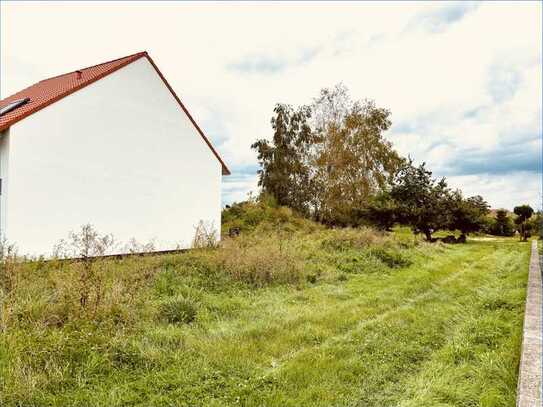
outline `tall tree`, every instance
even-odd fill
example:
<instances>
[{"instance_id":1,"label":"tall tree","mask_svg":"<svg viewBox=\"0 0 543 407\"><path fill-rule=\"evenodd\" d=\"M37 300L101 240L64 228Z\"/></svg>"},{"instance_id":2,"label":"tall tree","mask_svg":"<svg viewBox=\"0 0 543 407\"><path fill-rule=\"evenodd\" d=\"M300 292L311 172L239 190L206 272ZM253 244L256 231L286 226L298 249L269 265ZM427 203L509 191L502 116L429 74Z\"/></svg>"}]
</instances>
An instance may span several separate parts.
<instances>
[{"instance_id":1,"label":"tall tree","mask_svg":"<svg viewBox=\"0 0 543 407\"><path fill-rule=\"evenodd\" d=\"M291 207L304 214L309 215L312 197L311 163L309 159L309 150L314 143L314 137L307 120L311 117L310 107L303 106L296 110L289 105L279 104L275 107L271 124L274 131L272 143L265 139L257 140L250 148L257 150L259 163L262 168L258 171L259 177L259 184L265 193L269 194L277 200L278 204Z\"/></svg>"},{"instance_id":2,"label":"tall tree","mask_svg":"<svg viewBox=\"0 0 543 407\"><path fill-rule=\"evenodd\" d=\"M344 86L339 85L331 89L324 89L311 106L304 106L296 110L287 105L277 105L272 119L273 139L271 143L264 139L256 141L251 147L257 151L260 165L259 182L264 192L273 195L279 204L289 206L324 223L335 225L356 224L355 216L368 202L371 196L384 189L403 162L382 134L390 127L390 111L377 107L373 101L353 101Z\"/></svg>"},{"instance_id":3,"label":"tall tree","mask_svg":"<svg viewBox=\"0 0 543 407\"><path fill-rule=\"evenodd\" d=\"M432 241L432 234L436 231L442 229L448 229L451 223L450 200L451 193L444 178L438 181L432 177L432 172L427 170L424 163L417 167L413 166L411 160L396 175L390 194L398 206L398 222L409 225L415 233L423 233L428 241Z\"/></svg>"},{"instance_id":4,"label":"tall tree","mask_svg":"<svg viewBox=\"0 0 543 407\"><path fill-rule=\"evenodd\" d=\"M527 242L528 234L528 230L526 226L526 221L533 215L534 211L529 205L522 205L514 208L514 212L517 216L515 222L518 226L518 230L520 235L520 239Z\"/></svg>"},{"instance_id":5,"label":"tall tree","mask_svg":"<svg viewBox=\"0 0 543 407\"><path fill-rule=\"evenodd\" d=\"M332 91L323 91L323 96L315 104L315 111L333 111L328 122L321 120L326 126L318 128L323 147L317 157L317 183L322 186L319 216L327 223L349 223L353 210L365 207L371 197L386 187L400 167L403 161L393 149L391 143L384 138L383 133L391 126L389 110L376 107L373 101L352 102L348 104L349 99L344 94L344 89L340 87ZM323 108L320 104L333 104L335 99L340 99L333 108ZM347 105L348 110L342 112L340 108Z\"/></svg>"},{"instance_id":6,"label":"tall tree","mask_svg":"<svg viewBox=\"0 0 543 407\"><path fill-rule=\"evenodd\" d=\"M496 216L491 226L491 234L499 236L512 236L514 233L514 228L511 219L508 214L507 210L503 209L498 209L496 212Z\"/></svg>"},{"instance_id":7,"label":"tall tree","mask_svg":"<svg viewBox=\"0 0 543 407\"><path fill-rule=\"evenodd\" d=\"M485 223L486 216L489 212L489 204L479 195L464 199L461 192L457 190L451 194L450 200L451 222L449 226L449 230L459 230L464 236L470 233L480 231Z\"/></svg>"},{"instance_id":8,"label":"tall tree","mask_svg":"<svg viewBox=\"0 0 543 407\"><path fill-rule=\"evenodd\" d=\"M542 212L540 211L536 211L538 212L534 212L534 215L530 217L530 219L526 221L526 225L527 229L532 235L533 236L538 236L542 239L542 232L541 228L542 222Z\"/></svg>"}]
</instances>

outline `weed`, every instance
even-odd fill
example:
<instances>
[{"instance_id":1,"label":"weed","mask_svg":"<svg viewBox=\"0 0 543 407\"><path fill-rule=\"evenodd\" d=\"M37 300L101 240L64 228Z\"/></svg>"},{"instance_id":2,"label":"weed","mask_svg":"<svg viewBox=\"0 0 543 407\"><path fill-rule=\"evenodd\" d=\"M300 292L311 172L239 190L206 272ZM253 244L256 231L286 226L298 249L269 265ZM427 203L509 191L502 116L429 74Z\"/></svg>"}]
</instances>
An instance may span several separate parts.
<instances>
[{"instance_id":1,"label":"weed","mask_svg":"<svg viewBox=\"0 0 543 407\"><path fill-rule=\"evenodd\" d=\"M162 302L159 306L159 317L169 323L180 324L187 324L192 322L196 319L197 313L197 308L195 303L192 299L179 296L162 301Z\"/></svg>"},{"instance_id":2,"label":"weed","mask_svg":"<svg viewBox=\"0 0 543 407\"><path fill-rule=\"evenodd\" d=\"M11 244L4 239L0 243L0 332L5 330L9 316L8 302L14 291L17 287L18 276L17 269L17 263L18 261L16 248L14 244Z\"/></svg>"},{"instance_id":3,"label":"weed","mask_svg":"<svg viewBox=\"0 0 543 407\"><path fill-rule=\"evenodd\" d=\"M218 243L218 234L213 222L205 222L201 219L195 227L195 232L191 247L196 249L209 248L213 248L217 247Z\"/></svg>"},{"instance_id":4,"label":"weed","mask_svg":"<svg viewBox=\"0 0 543 407\"><path fill-rule=\"evenodd\" d=\"M83 311L90 305L92 308L92 317L95 317L101 302L103 295L103 272L108 263L104 261L101 257L109 253L115 247L115 242L112 235L107 234L101 235L91 224L82 225L78 232L71 231L67 240L61 240L57 245L54 251L56 256L62 258L73 258L80 259L79 286L78 290L80 294L79 302Z\"/></svg>"},{"instance_id":5,"label":"weed","mask_svg":"<svg viewBox=\"0 0 543 407\"><path fill-rule=\"evenodd\" d=\"M216 258L220 269L234 279L259 287L273 283L294 283L302 281L304 273L302 261L291 241L280 240L272 235L262 236L257 240L253 238L241 236L236 239L230 239L225 241L220 251L216 252Z\"/></svg>"}]
</instances>

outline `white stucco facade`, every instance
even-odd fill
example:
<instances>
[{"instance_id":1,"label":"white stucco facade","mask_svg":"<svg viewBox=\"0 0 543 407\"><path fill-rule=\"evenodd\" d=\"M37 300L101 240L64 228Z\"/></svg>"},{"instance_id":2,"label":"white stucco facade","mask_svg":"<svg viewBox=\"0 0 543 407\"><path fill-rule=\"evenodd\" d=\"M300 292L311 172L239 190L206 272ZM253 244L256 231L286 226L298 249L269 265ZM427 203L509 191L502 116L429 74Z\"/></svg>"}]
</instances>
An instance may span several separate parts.
<instances>
[{"instance_id":1,"label":"white stucco facade","mask_svg":"<svg viewBox=\"0 0 543 407\"><path fill-rule=\"evenodd\" d=\"M211 223L220 231L222 166L148 60L142 58L73 93L16 123L0 138L0 171L3 179L0 224L5 237L18 246L19 252L32 255L51 254L55 244L72 230L76 230L83 224L90 223L100 232L113 234L118 241L125 242L132 238L142 243L154 240L157 251L189 246L194 235L194 228L200 220Z\"/></svg>"},{"instance_id":2,"label":"white stucco facade","mask_svg":"<svg viewBox=\"0 0 543 407\"><path fill-rule=\"evenodd\" d=\"M7 194L8 186L6 181L9 164L9 129L0 133L0 194L0 239L3 237L2 232L5 228L6 223L7 207Z\"/></svg>"}]
</instances>

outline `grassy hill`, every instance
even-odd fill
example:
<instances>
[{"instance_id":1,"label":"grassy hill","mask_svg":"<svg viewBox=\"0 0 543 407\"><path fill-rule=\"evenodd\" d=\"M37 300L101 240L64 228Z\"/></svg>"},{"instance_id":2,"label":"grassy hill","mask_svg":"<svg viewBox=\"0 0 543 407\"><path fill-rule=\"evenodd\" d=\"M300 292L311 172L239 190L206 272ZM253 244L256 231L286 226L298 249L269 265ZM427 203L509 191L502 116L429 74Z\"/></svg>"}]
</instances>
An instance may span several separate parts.
<instances>
[{"instance_id":1,"label":"grassy hill","mask_svg":"<svg viewBox=\"0 0 543 407\"><path fill-rule=\"evenodd\" d=\"M253 203L234 207L225 214L224 228L240 227L242 236L224 241L222 249L203 249L181 254L106 260L94 263L88 276L83 264L56 261L20 264L7 260L1 270L2 303L0 325L0 406L194 406L198 405L295 406L505 406L514 406L529 252L529 246L513 240L472 241L464 245L427 244L403 230L384 235L369 229L327 229L296 216L287 209Z\"/></svg>"}]
</instances>

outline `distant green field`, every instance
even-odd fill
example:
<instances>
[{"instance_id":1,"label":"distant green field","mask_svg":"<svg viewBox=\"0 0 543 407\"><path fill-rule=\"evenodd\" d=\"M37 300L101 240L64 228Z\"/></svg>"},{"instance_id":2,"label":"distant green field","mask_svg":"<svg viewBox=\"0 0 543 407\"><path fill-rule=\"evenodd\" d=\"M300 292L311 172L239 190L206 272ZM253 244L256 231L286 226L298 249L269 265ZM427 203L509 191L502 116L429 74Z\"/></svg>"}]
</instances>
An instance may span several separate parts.
<instances>
[{"instance_id":1,"label":"distant green field","mask_svg":"<svg viewBox=\"0 0 543 407\"><path fill-rule=\"evenodd\" d=\"M324 230L317 228L299 233L276 233L226 242L226 247L176 255L110 260L98 265L89 290L89 303L84 309L80 305L80 266L54 262L19 265L10 272L10 287L4 286L0 340L0 405L5 406L373 406L429 407L442 406L514 406L530 244L509 240L471 241L463 245L425 244L402 232L388 238L369 231Z\"/></svg>"}]
</instances>

